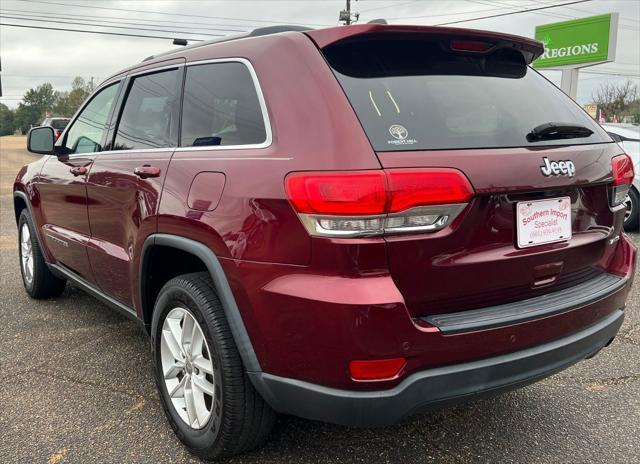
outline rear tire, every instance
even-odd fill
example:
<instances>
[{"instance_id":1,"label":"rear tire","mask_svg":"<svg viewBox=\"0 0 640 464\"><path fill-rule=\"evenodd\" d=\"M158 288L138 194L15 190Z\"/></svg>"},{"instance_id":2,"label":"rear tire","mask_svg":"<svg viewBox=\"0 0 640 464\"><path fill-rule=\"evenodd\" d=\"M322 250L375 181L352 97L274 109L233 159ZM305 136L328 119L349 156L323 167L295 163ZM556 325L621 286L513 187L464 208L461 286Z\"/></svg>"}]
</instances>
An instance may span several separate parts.
<instances>
[{"instance_id":1,"label":"rear tire","mask_svg":"<svg viewBox=\"0 0 640 464\"><path fill-rule=\"evenodd\" d=\"M19 248L20 266L23 284L29 296L35 299L44 299L58 296L64 291L66 284L66 280L59 278L53 274L46 264L42 251L39 246L34 225L28 210L24 209L21 213L18 224Z\"/></svg>"},{"instance_id":2,"label":"rear tire","mask_svg":"<svg viewBox=\"0 0 640 464\"><path fill-rule=\"evenodd\" d=\"M160 292L155 305L152 322L151 339L155 378L167 419L178 437L192 453L202 458L211 459L230 456L249 451L260 446L266 441L275 421L276 414L254 388L247 376L232 336L221 304L213 289L213 284L208 273L194 273L176 277L165 284ZM198 329L204 338L204 345L200 340ZM180 339L178 345L171 342Z\"/></svg>"},{"instance_id":3,"label":"rear tire","mask_svg":"<svg viewBox=\"0 0 640 464\"><path fill-rule=\"evenodd\" d=\"M633 187L631 187L628 194L627 210L624 225L624 230L631 232L638 232L640 225L640 195L637 190Z\"/></svg>"}]
</instances>

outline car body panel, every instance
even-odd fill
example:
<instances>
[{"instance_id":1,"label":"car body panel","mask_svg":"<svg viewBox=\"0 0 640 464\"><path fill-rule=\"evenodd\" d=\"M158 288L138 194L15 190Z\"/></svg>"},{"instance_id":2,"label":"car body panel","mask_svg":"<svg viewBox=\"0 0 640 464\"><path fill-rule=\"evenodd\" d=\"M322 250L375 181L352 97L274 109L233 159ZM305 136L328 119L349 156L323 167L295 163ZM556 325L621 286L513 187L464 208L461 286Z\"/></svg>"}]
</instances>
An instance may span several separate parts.
<instances>
[{"instance_id":1,"label":"car body panel","mask_svg":"<svg viewBox=\"0 0 640 464\"><path fill-rule=\"evenodd\" d=\"M132 151L99 153L87 178L88 215L91 228L91 238L88 247L88 255L98 284L101 289L127 305L134 306L134 297L138 294L139 268L139 258L145 238L157 230L157 217L164 180L167 172L173 149L149 153ZM134 174L134 169L148 164L160 169L160 176L146 179L142 179Z\"/></svg>"},{"instance_id":2,"label":"car body panel","mask_svg":"<svg viewBox=\"0 0 640 464\"><path fill-rule=\"evenodd\" d=\"M88 259L86 248L91 235L87 211L86 182L86 174L75 175L71 172L75 168L83 168L89 171L96 156L92 154L74 156L48 157L44 164L37 184L41 199L39 207L42 217L41 227L43 232L44 243L56 262L68 267L89 282L96 282Z\"/></svg>"}]
</instances>

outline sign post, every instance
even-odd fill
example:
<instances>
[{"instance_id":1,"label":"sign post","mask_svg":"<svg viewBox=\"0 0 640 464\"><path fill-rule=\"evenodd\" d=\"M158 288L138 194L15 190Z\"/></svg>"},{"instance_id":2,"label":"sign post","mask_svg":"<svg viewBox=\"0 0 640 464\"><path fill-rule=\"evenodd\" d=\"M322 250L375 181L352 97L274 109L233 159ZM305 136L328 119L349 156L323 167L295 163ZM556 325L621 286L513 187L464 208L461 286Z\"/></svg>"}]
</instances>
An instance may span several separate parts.
<instances>
[{"instance_id":1,"label":"sign post","mask_svg":"<svg viewBox=\"0 0 640 464\"><path fill-rule=\"evenodd\" d=\"M539 26L536 27L535 38L544 43L545 51L532 65L537 69L553 69L562 71L561 89L575 100L577 96L578 73L580 68L599 64L614 61L616 49L618 24L618 12Z\"/></svg>"}]
</instances>

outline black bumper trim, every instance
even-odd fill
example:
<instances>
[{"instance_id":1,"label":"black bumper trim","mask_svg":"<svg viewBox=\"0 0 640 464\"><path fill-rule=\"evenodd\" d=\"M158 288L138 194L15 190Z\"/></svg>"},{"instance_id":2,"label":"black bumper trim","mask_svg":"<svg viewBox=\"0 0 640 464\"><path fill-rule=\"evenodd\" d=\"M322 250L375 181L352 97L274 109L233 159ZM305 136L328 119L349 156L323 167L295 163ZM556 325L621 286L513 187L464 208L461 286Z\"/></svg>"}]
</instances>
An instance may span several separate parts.
<instances>
[{"instance_id":1,"label":"black bumper trim","mask_svg":"<svg viewBox=\"0 0 640 464\"><path fill-rule=\"evenodd\" d=\"M511 303L465 311L427 316L420 319L436 327L445 335L474 331L483 330L520 323L565 312L599 300L608 296L622 288L627 282L625 278L606 273L600 275L580 284L566 289L532 298Z\"/></svg>"},{"instance_id":2,"label":"black bumper trim","mask_svg":"<svg viewBox=\"0 0 640 464\"><path fill-rule=\"evenodd\" d=\"M616 310L605 318L587 328L555 341L516 352L476 361L426 370L413 374L392 389L379 391L353 391L330 388L298 380L280 377L264 373L248 373L253 383L268 403L278 412L326 422L355 426L380 426L392 424L416 412L473 397L486 396L526 385L562 370L579 361L596 353L614 338L624 320L624 311Z\"/></svg>"}]
</instances>

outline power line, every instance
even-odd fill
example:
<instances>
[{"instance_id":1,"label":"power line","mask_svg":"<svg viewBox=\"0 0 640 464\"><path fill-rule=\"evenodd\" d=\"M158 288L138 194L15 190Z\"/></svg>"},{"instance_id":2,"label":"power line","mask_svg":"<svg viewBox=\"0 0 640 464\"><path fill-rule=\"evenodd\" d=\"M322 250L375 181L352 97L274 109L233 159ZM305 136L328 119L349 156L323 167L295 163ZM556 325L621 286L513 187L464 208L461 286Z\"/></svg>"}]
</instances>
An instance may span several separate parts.
<instances>
[{"instance_id":1,"label":"power line","mask_svg":"<svg viewBox=\"0 0 640 464\"><path fill-rule=\"evenodd\" d=\"M146 31L155 32L166 32L181 35L198 35L198 32L188 32L171 30L126 26L117 26L96 24L78 21L66 21L57 19L34 19L15 16L10 16L0 13L0 18L11 19L15 19L23 21L42 22L57 24L84 25L105 28ZM207 33L203 35L216 36L224 36L227 34L219 34Z\"/></svg>"},{"instance_id":2,"label":"power line","mask_svg":"<svg viewBox=\"0 0 640 464\"><path fill-rule=\"evenodd\" d=\"M420 16L408 16L384 18L388 20L413 19L430 18L451 16L455 16L466 15L476 13L482 13L494 11L501 11L505 8L492 8L490 9L486 9L469 11L450 13L436 14Z\"/></svg>"},{"instance_id":3,"label":"power line","mask_svg":"<svg viewBox=\"0 0 640 464\"><path fill-rule=\"evenodd\" d=\"M175 24L162 24L137 21L154 21L152 20L141 19L134 22L130 21L130 18L97 16L89 15L61 14L50 12L37 13L30 11L0 8L0 13L16 14L24 16L57 20L57 19L72 20L79 20L117 24L121 24L138 25L154 27L172 27L180 29L186 29L193 30L194 25L202 24L208 26L214 26L214 24L204 23L171 21ZM245 32L246 29L229 28L230 24L219 27L205 27L196 29L218 31ZM177 24L187 24L190 26L177 26ZM254 27L252 26L245 26L248 28ZM244 26L235 26L239 28Z\"/></svg>"},{"instance_id":4,"label":"power line","mask_svg":"<svg viewBox=\"0 0 640 464\"><path fill-rule=\"evenodd\" d=\"M581 73L587 74L600 75L616 76L627 77L640 78L640 74L624 73L617 72L597 71L586 71L582 70Z\"/></svg>"},{"instance_id":5,"label":"power line","mask_svg":"<svg viewBox=\"0 0 640 464\"><path fill-rule=\"evenodd\" d=\"M4 23L0 22L0 26L24 28L33 29L50 30L68 32L73 32L95 34L117 36L133 37L153 39L159 39L172 40L176 37L159 36L155 36L135 34L123 33L100 31L93 31L73 29L63 28L54 28L50 27L29 25ZM193 41L202 41L205 39L187 39Z\"/></svg>"},{"instance_id":6,"label":"power line","mask_svg":"<svg viewBox=\"0 0 640 464\"><path fill-rule=\"evenodd\" d=\"M405 5L411 3L413 3L418 0L412 0L408 1L400 2L385 6L370 8L362 10L363 9L359 9L360 14L367 12L383 9L391 8L396 6Z\"/></svg>"},{"instance_id":7,"label":"power line","mask_svg":"<svg viewBox=\"0 0 640 464\"><path fill-rule=\"evenodd\" d=\"M586 10L580 9L573 7L567 7L568 10L570 10L578 12L582 14L591 14L598 15L603 13L596 12L591 10ZM631 18L620 18L620 21L627 21L636 23L640 23L640 20L636 20ZM540 3L547 4L551 4L548 2L544 1L540 1Z\"/></svg>"},{"instance_id":8,"label":"power line","mask_svg":"<svg viewBox=\"0 0 640 464\"><path fill-rule=\"evenodd\" d=\"M532 8L520 10L513 12L504 13L493 15L478 17L457 21L444 23L435 25L447 25L462 22L467 22L496 17L522 13L544 9L554 8L579 3L587 2L592 0L581 0L577 1L569 2L561 4L548 5L543 7ZM438 14L432 15L408 16L385 18L389 20L410 19L429 19L437 17L450 16L456 16L495 11L503 11L504 7L496 8L462 12Z\"/></svg>"},{"instance_id":9,"label":"power line","mask_svg":"<svg viewBox=\"0 0 640 464\"><path fill-rule=\"evenodd\" d=\"M436 26L440 26L456 24L480 20L493 18L513 15L517 14L526 13L543 10L554 8L562 7L568 5L583 3L591 1L592 0L578 0L574 1L561 4L550 5L539 7L520 10L511 12L503 13L468 19L460 20L449 22L444 23L436 24Z\"/></svg>"},{"instance_id":10,"label":"power line","mask_svg":"<svg viewBox=\"0 0 640 464\"><path fill-rule=\"evenodd\" d=\"M14 0L21 2L46 4L70 7L87 8L114 11L120 11L151 14L172 16L189 17L215 19L227 20L234 21L238 20L248 22L265 23L270 24L285 23L290 21L269 20L265 20L242 18L215 16L209 16L194 14L178 13L156 12L151 12L147 10L138 10L110 7L104 7L92 5L82 5L76 4L55 2L42 0ZM332 26L332 24L327 24L309 23L305 22L304 24L318 26Z\"/></svg>"}]
</instances>

